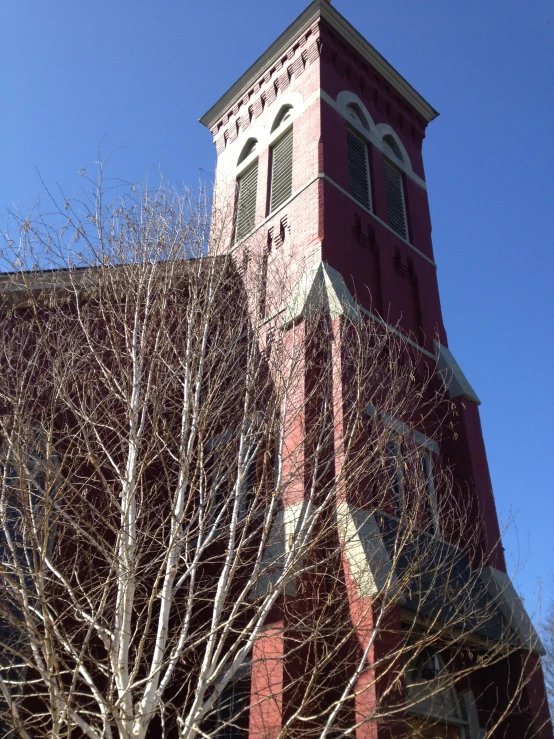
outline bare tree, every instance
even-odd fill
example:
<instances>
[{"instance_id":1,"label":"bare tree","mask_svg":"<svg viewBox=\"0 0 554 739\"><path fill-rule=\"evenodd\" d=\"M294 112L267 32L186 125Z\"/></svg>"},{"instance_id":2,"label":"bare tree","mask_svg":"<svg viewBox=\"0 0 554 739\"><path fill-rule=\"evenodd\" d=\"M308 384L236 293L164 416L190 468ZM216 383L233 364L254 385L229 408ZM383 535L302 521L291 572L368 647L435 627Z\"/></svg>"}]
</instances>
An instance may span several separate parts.
<instances>
[{"instance_id":1,"label":"bare tree","mask_svg":"<svg viewBox=\"0 0 554 739\"><path fill-rule=\"evenodd\" d=\"M427 736L435 723L469 731L474 699L468 687L477 669L490 714L479 736L491 736L519 705L534 665L531 649L501 613L487 586L480 536L471 517L468 491L459 491L435 450L443 435L455 433L457 406L449 400L434 364L412 350L397 331L364 315L353 300L330 300L319 265L300 280L289 263L252 239L240 250L228 250L233 211L220 205L210 213L205 200L159 191L130 191L109 203L99 186L91 202L63 203L56 219L20 220L18 243L11 243L12 271L4 277L0 320L1 582L0 682L6 736L59 738L222 737L350 736L362 727L388 726L398 735ZM512 674L505 687L496 685L486 671L499 662Z\"/></svg>"}]
</instances>

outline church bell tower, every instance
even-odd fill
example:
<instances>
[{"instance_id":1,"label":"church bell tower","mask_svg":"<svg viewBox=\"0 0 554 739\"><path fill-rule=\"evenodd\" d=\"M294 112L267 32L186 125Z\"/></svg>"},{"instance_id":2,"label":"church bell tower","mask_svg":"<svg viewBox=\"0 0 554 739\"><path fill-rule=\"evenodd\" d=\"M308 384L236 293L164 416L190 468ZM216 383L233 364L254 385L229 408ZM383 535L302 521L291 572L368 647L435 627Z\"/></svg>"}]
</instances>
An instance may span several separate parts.
<instances>
[{"instance_id":1,"label":"church bell tower","mask_svg":"<svg viewBox=\"0 0 554 739\"><path fill-rule=\"evenodd\" d=\"M427 127L439 114L327 0L314 0L200 120L212 133L217 152L216 192L220 202L233 203L234 215L226 246L238 254L250 242L262 245L269 291L272 272L267 273L267 254L285 254L291 266L291 290L303 280L323 284L339 306L351 305L372 319L390 325L407 344L448 378L448 392L457 414L457 433L444 440L440 451L455 475L457 485L471 496L469 507L477 531L490 587L499 598L504 613L528 633L533 628L508 578L479 416L479 398L450 350L441 310L422 148ZM550 729L545 726L544 690L540 669L528 681L526 690L527 712L539 728L528 736L552 737ZM468 689L469 700L463 732L447 736L483 737L488 708ZM250 715L250 735L255 739L279 735L280 712L268 709L262 718ZM269 628L266 645L269 654L283 650ZM356 730L358 739L381 736L373 725ZM516 722L502 736L518 739L522 736ZM539 660L540 644L536 639L527 662ZM278 689L268 682L267 691Z\"/></svg>"}]
</instances>

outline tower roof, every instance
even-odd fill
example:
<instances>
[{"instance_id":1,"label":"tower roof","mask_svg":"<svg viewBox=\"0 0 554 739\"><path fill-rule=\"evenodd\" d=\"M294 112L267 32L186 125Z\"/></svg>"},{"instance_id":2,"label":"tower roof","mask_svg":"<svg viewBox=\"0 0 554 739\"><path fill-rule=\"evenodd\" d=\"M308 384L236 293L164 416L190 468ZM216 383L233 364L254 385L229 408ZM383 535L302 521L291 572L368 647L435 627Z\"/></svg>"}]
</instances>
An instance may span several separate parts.
<instances>
[{"instance_id":1,"label":"tower roof","mask_svg":"<svg viewBox=\"0 0 554 739\"><path fill-rule=\"evenodd\" d=\"M200 122L210 129L252 85L265 69L275 63L296 37L311 26L317 18L322 18L328 23L410 104L428 123L439 114L384 58L327 0L314 0L306 9L277 39L258 59L200 119Z\"/></svg>"}]
</instances>

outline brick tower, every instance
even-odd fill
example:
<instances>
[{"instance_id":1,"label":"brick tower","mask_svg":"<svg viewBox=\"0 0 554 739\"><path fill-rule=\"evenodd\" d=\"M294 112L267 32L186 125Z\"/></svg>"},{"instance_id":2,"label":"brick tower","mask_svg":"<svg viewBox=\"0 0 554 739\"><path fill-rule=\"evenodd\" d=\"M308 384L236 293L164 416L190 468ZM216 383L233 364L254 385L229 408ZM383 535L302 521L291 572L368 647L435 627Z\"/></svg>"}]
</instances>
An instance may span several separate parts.
<instances>
[{"instance_id":1,"label":"brick tower","mask_svg":"<svg viewBox=\"0 0 554 739\"><path fill-rule=\"evenodd\" d=\"M440 453L454 471L457 485L469 492L471 513L484 560L483 580L502 613L529 644L525 659L511 661L511 671L529 672L520 713L502 725L499 735L518 739L523 736L551 737L540 668L536 669L541 646L507 575L478 410L480 401L450 351L443 323L431 235L431 223L421 148L427 126L438 114L383 57L325 0L315 0L200 120L213 134L218 156L216 194L236 203L236 216L227 246L238 252L254 238L268 251L286 253L292 266L291 283L304 285L304 302L314 284L327 291L335 316L351 307L393 327L405 342L448 378L448 392L457 412L457 433L442 439ZM452 723L441 733L416 735L482 738L494 708L478 679L464 690L464 709L458 724ZM284 708L277 697L274 703L250 712L250 735L259 739L278 735ZM257 678L257 690L281 695L283 673L277 660L275 670ZM283 643L269 624L258 648L267 654L282 655ZM371 723L357 728L357 737L385 736ZM507 667L499 661L493 682L505 683ZM291 320L302 320L302 298L292 309ZM361 692L355 710L362 716L367 695ZM267 290L272 290L266 255Z\"/></svg>"}]
</instances>

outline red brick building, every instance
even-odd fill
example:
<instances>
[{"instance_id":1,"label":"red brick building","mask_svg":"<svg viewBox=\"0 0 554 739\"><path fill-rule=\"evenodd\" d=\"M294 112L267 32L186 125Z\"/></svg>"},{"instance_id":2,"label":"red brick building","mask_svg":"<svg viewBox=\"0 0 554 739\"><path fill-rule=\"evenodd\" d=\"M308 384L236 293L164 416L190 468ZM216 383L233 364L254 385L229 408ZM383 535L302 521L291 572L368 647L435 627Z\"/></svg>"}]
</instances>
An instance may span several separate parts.
<instances>
[{"instance_id":1,"label":"red brick building","mask_svg":"<svg viewBox=\"0 0 554 739\"><path fill-rule=\"evenodd\" d=\"M232 201L238 181L236 228L232 237L237 256L253 241L263 245L267 291L271 293L275 254L285 255L291 266L291 290L296 290L288 319L301 321L312 289L325 291L333 318L354 310L395 327L406 343L426 361L437 364L449 384L449 396L458 414L457 433L442 439L440 453L454 471L457 485L468 491L473 525L478 534L488 592L497 599L499 609L529 643L531 656L511 662L511 671L530 671L523 692L523 707L493 735L517 739L523 736L552 737L540 668L536 669L541 648L521 602L508 580L479 416L479 399L448 348L440 304L422 152L427 126L438 114L415 89L325 0L315 0L200 120L213 134L218 156L216 194ZM492 702L477 671L463 691L464 711L423 736L482 738L489 723ZM275 670L251 675L258 694L281 693L283 684L281 624L269 625L257 648L267 661L275 654ZM286 709L279 700L250 711L251 739L278 736ZM374 723L360 724L356 737L382 736ZM491 681L502 686L508 679L506 666L498 665ZM357 715L363 717L369 694L361 691L356 702ZM336 402L340 406L343 388L335 387ZM398 629L404 616L398 610Z\"/></svg>"}]
</instances>

